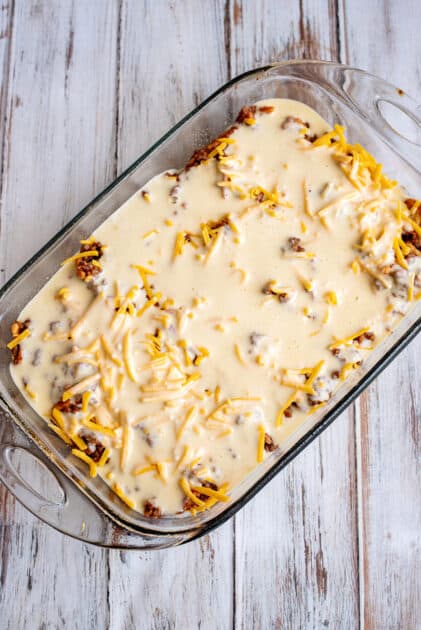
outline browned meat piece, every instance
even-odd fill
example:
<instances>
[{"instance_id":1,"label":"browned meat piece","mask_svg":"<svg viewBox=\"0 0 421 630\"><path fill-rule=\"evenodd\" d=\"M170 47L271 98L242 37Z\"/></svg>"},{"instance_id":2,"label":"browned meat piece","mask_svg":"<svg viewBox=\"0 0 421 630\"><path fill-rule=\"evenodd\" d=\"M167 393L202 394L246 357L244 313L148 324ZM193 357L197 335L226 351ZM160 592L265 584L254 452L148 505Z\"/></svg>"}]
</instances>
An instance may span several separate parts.
<instances>
[{"instance_id":1,"label":"browned meat piece","mask_svg":"<svg viewBox=\"0 0 421 630\"><path fill-rule=\"evenodd\" d=\"M264 450L268 452L272 452L276 450L278 446L274 441L272 437L269 434L265 433L264 446Z\"/></svg>"},{"instance_id":2,"label":"browned meat piece","mask_svg":"<svg viewBox=\"0 0 421 630\"><path fill-rule=\"evenodd\" d=\"M274 107L272 106L260 106L259 108L259 112L266 113L271 113L274 111Z\"/></svg>"},{"instance_id":3,"label":"browned meat piece","mask_svg":"<svg viewBox=\"0 0 421 630\"><path fill-rule=\"evenodd\" d=\"M27 319L22 322L15 320L11 325L10 330L13 338L17 337L29 327L30 321L31 320ZM12 364L17 365L21 363L23 359L23 354L22 349L20 343L13 348L11 350Z\"/></svg>"},{"instance_id":4,"label":"browned meat piece","mask_svg":"<svg viewBox=\"0 0 421 630\"><path fill-rule=\"evenodd\" d=\"M92 434L83 434L83 438L87 445L86 453L93 461L97 463L100 459L102 455L105 450L105 446Z\"/></svg>"},{"instance_id":5,"label":"browned meat piece","mask_svg":"<svg viewBox=\"0 0 421 630\"><path fill-rule=\"evenodd\" d=\"M256 112L256 106L252 105L254 106L244 106L240 111L237 117L236 121L240 123L243 123L246 119L253 118Z\"/></svg>"},{"instance_id":6,"label":"browned meat piece","mask_svg":"<svg viewBox=\"0 0 421 630\"><path fill-rule=\"evenodd\" d=\"M365 340L367 340L374 341L375 337L375 335L373 332L369 331L366 332L358 336L354 341L355 342L359 344L360 344Z\"/></svg>"},{"instance_id":7,"label":"browned meat piece","mask_svg":"<svg viewBox=\"0 0 421 630\"><path fill-rule=\"evenodd\" d=\"M194 152L188 161L185 167L185 171L187 172L193 167L198 166L202 162L208 159L209 154L220 144L225 140L223 139L231 136L238 127L232 126L226 130L223 134L206 145L206 146L199 149Z\"/></svg>"},{"instance_id":8,"label":"browned meat piece","mask_svg":"<svg viewBox=\"0 0 421 630\"><path fill-rule=\"evenodd\" d=\"M273 283L269 281L263 288L261 292L265 295L272 295L277 297L281 303L284 303L289 301L291 297L287 292L283 292L279 293L273 290Z\"/></svg>"},{"instance_id":9,"label":"browned meat piece","mask_svg":"<svg viewBox=\"0 0 421 630\"><path fill-rule=\"evenodd\" d=\"M305 250L301 243L301 239L297 237L290 237L288 240L289 245L292 250L296 252L304 252Z\"/></svg>"},{"instance_id":10,"label":"browned meat piece","mask_svg":"<svg viewBox=\"0 0 421 630\"><path fill-rule=\"evenodd\" d=\"M149 500L147 500L144 505L144 514L146 517L156 519L161 517L161 511L159 507L155 505Z\"/></svg>"},{"instance_id":11,"label":"browned meat piece","mask_svg":"<svg viewBox=\"0 0 421 630\"><path fill-rule=\"evenodd\" d=\"M99 242L83 243L80 248L80 252L95 250L99 254L96 256L88 256L76 260L76 272L79 278L83 280L87 280L100 273L101 269L92 262L97 261L102 257L104 252L103 245Z\"/></svg>"},{"instance_id":12,"label":"browned meat piece","mask_svg":"<svg viewBox=\"0 0 421 630\"><path fill-rule=\"evenodd\" d=\"M55 408L64 413L76 413L81 410L82 402L82 396L78 395L72 398L65 401L60 400L55 403L53 408Z\"/></svg>"},{"instance_id":13,"label":"browned meat piece","mask_svg":"<svg viewBox=\"0 0 421 630\"><path fill-rule=\"evenodd\" d=\"M220 144L220 140L216 139L208 144L208 145L202 148L195 151L190 158L186 165L185 170L187 171L191 168L198 165L204 161L208 159L209 154Z\"/></svg>"},{"instance_id":14,"label":"browned meat piece","mask_svg":"<svg viewBox=\"0 0 421 630\"><path fill-rule=\"evenodd\" d=\"M402 233L402 239L405 243L411 247L411 251L413 251L412 246L416 251L413 253L417 253L417 249L418 250L421 250L421 238L414 229L411 231Z\"/></svg>"},{"instance_id":15,"label":"browned meat piece","mask_svg":"<svg viewBox=\"0 0 421 630\"><path fill-rule=\"evenodd\" d=\"M17 365L21 363L23 359L23 355L20 343L13 348L11 350L12 364Z\"/></svg>"},{"instance_id":16,"label":"browned meat piece","mask_svg":"<svg viewBox=\"0 0 421 630\"><path fill-rule=\"evenodd\" d=\"M275 294L272 288L272 282L269 282L265 284L262 290L262 293L265 295L275 295Z\"/></svg>"}]
</instances>

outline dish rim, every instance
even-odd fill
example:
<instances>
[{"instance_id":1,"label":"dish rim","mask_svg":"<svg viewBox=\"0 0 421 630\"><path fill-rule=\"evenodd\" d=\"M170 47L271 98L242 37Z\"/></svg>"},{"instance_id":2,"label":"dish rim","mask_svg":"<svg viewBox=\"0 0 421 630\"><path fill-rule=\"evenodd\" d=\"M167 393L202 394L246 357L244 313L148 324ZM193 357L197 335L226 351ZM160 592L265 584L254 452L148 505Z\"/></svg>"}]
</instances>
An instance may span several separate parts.
<instances>
[{"instance_id":1,"label":"dish rim","mask_svg":"<svg viewBox=\"0 0 421 630\"><path fill-rule=\"evenodd\" d=\"M106 516L119 525L134 533L153 535L164 537L185 536L185 542L201 536L227 521L260 491L272 479L335 420L417 335L421 330L421 315L356 383L333 407L326 412L312 428L301 437L248 488L243 495L226 505L225 509L200 524L193 524L187 529L165 531L149 528L142 523L134 525L127 522L119 515L106 511ZM311 60L293 60L273 63L247 71L231 79L222 85L174 125L145 151L117 177L87 204L22 265L0 289L0 300L40 258L84 216L133 172L153 153L158 149L179 129L217 97L231 87L248 77L258 78L274 67L323 65L347 70L379 80L376 76L354 67L334 62ZM7 411L13 422L48 459L56 467L74 484L71 471L66 472L63 465L59 465L34 438L18 419L15 412L1 395L0 403ZM96 501L90 493L78 488L96 508L104 511L101 502ZM341 98L348 97L349 101L348 106L352 109L356 106L344 91ZM360 109L358 115L369 120ZM391 151L397 151L392 145ZM386 139L382 137L383 141L388 144Z\"/></svg>"}]
</instances>

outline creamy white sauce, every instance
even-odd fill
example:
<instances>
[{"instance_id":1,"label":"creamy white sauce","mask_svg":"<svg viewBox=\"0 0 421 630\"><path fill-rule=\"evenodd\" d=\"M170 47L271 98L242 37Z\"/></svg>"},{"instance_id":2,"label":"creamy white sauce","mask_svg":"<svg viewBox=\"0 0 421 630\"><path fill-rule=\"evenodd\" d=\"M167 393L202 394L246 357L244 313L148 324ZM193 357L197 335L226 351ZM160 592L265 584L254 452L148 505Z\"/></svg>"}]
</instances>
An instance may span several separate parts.
<instances>
[{"instance_id":1,"label":"creamy white sauce","mask_svg":"<svg viewBox=\"0 0 421 630\"><path fill-rule=\"evenodd\" d=\"M398 187L385 189L370 182L356 189L326 146L314 147L304 137L304 132L320 135L330 129L325 121L303 103L277 99L259 103L274 109L271 113L257 111L253 124L239 124L224 152L232 159L210 160L172 177L161 173L136 194L95 231L93 237L107 247L99 262L103 270L94 280L100 295L95 298L91 285L77 278L73 261L62 267L24 309L18 320L30 319L31 336L22 341L23 362L11 367L13 379L29 402L43 416L50 417L52 407L61 397L64 389L95 373L100 380L93 385L87 413L64 413L65 431L94 434L110 451L109 461L97 471L111 487L116 483L140 512L149 500L168 515L182 510L185 495L179 484L183 476L193 487L205 479L234 487L258 464L259 435L263 429L279 446L299 425L312 409L311 402L325 402L341 381L334 372L350 373L385 336L400 316L394 309L408 310L407 287L411 273L418 279L419 258L412 258L402 280L400 297L392 295L396 288L376 290L374 277L353 262L366 254L365 265L377 274L382 265L396 264L393 242L401 221L396 209L405 196ZM311 400L299 389L291 417L279 413L297 386L302 387L309 376L286 371L314 367L323 360ZM155 274L146 276L161 307L151 306L139 317L135 315L147 301L140 272L132 265L142 265ZM164 355L151 367L145 338L160 329ZM200 226L229 215L232 223L222 229L207 247ZM363 328L376 337L340 346L338 357L328 348L337 340L351 336ZM88 412L103 426L114 429L114 437L93 432L82 423ZM249 194L256 186L275 194L279 202L253 201ZM86 316L74 330L72 340L46 340L45 334L70 331L88 308ZM97 340L90 352L70 358L83 362L68 364L57 357L91 345ZM180 255L173 256L179 232L193 233L193 244L185 242ZM375 235L365 254L355 248L367 228ZM134 313L117 315L115 310L134 286L129 302ZM305 252L295 252L288 239L295 237ZM309 131L299 123L285 121L289 115L309 123ZM134 382L124 359L127 342ZM235 190L216 185L226 177ZM262 293L271 280L276 295ZM65 299L57 299L61 288L68 289ZM216 413L215 408L227 399L232 401ZM170 297L175 305L161 308ZM304 186L309 198L306 212Z\"/></svg>"}]
</instances>

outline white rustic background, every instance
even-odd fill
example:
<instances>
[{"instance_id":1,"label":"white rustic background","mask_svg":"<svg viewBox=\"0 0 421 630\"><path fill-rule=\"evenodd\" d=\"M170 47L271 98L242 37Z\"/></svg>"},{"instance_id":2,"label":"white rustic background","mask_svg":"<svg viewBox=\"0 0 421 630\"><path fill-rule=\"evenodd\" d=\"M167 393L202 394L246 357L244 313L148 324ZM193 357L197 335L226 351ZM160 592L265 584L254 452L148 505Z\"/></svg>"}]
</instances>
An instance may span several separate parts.
<instances>
[{"instance_id":1,"label":"white rustic background","mask_svg":"<svg viewBox=\"0 0 421 630\"><path fill-rule=\"evenodd\" d=\"M419 423L421 411L420 339L401 355L360 399L238 515L214 533L184 547L154 553L107 551L74 542L40 523L0 488L0 630L43 629L224 629L390 629L409 630L421 628L420 567ZM167 129L228 78L269 61L296 58L332 59L358 66L383 76L421 100L421 1L410 0L0 0L0 284L9 276L73 215Z\"/></svg>"}]
</instances>

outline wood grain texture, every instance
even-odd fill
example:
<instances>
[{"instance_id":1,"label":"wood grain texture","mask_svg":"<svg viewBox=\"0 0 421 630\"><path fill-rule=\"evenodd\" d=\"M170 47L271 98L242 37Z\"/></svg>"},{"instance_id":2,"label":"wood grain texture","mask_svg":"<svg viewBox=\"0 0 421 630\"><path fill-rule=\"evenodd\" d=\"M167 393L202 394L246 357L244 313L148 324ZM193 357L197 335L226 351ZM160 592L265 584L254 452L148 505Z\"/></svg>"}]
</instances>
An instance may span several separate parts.
<instances>
[{"instance_id":1,"label":"wood grain texture","mask_svg":"<svg viewBox=\"0 0 421 630\"><path fill-rule=\"evenodd\" d=\"M338 420L320 439L314 443L235 518L236 604L235 626L239 628L311 628L331 627L352 628L357 627L358 611L358 567L357 554L356 491L353 415L351 411ZM338 55L335 23L336 15L326 3L285 3L280 6L273 3L236 3L237 19L232 15L231 38L233 75L257 63L262 64L291 57L336 59ZM255 29L256 24L262 24L262 30ZM332 28L326 29L325 24L331 24ZM250 532L259 532L250 538Z\"/></svg>"},{"instance_id":2,"label":"wood grain texture","mask_svg":"<svg viewBox=\"0 0 421 630\"><path fill-rule=\"evenodd\" d=\"M366 628L415 630L420 617L419 552L420 548L419 471L420 368L418 340L395 362L351 411L341 417L234 519L205 538L178 549L155 552L104 551L67 539L38 522L0 488L0 629L43 628L181 630L270 629ZM288 0L215 0L201 4L194 0L3 0L0 4L0 132L1 161L0 192L0 283L8 277L87 201L166 130L229 77L270 61L298 58L338 59L387 77L417 97L421 83L421 6L414 0L400 2L351 0Z\"/></svg>"},{"instance_id":3,"label":"wood grain texture","mask_svg":"<svg viewBox=\"0 0 421 630\"><path fill-rule=\"evenodd\" d=\"M208 11L196 15L195 0L175 3L158 2L154 7L147 1L123 4L121 13L119 47L119 107L117 144L118 172L123 169L154 141L219 85L227 79L223 42L223 2L211 2ZM183 548L153 553L110 553L110 597L111 627L116 629L139 628L143 630L167 628L194 628L200 626L219 630L229 629L232 616L233 586L232 559L232 522L214 533ZM134 46L140 30L143 36L139 46ZM185 72L194 60L195 72ZM209 63L209 51L212 51L212 63ZM164 38L163 25L167 25Z\"/></svg>"},{"instance_id":4,"label":"wood grain texture","mask_svg":"<svg viewBox=\"0 0 421 630\"><path fill-rule=\"evenodd\" d=\"M419 628L421 616L420 536L421 516L420 490L421 482L419 426L421 418L420 390L421 380L420 361L421 339L417 339L357 402L357 454L359 474L360 564L360 596L361 625L370 628ZM419 99L421 82L421 44L419 33L421 22L421 4L412 0L406 0L400 4L394 3L370 2L364 8L364 21L358 21L359 3L347 3L341 9L345 28L343 41L347 61L386 78ZM376 38L372 37L372 25L376 23ZM381 47L375 44L379 40L384 43Z\"/></svg>"},{"instance_id":5,"label":"wood grain texture","mask_svg":"<svg viewBox=\"0 0 421 630\"><path fill-rule=\"evenodd\" d=\"M109 3L108 11L98 11L99 4L71 2L49 3L20 1L15 2L13 26L9 33L11 43L9 54L8 90L5 112L5 135L3 155L0 249L0 264L8 277L112 177L115 136L116 19L113 4ZM107 627L109 614L107 602L107 555L105 551L81 545L44 526L9 497L0 506L0 628L5 629L70 627L79 629ZM95 67L95 59L103 58L100 68Z\"/></svg>"}]
</instances>

